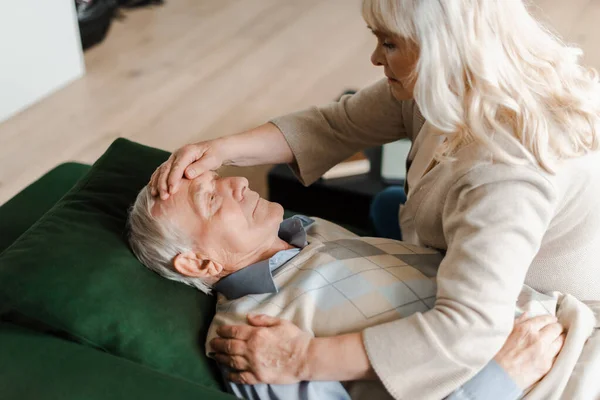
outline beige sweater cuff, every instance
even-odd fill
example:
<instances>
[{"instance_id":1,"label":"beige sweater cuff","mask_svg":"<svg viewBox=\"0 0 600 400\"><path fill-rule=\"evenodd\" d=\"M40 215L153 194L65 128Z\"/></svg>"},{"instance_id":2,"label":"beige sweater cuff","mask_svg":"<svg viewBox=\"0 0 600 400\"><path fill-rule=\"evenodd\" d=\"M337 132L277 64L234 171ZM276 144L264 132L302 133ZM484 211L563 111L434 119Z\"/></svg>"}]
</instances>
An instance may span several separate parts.
<instances>
[{"instance_id":1,"label":"beige sweater cuff","mask_svg":"<svg viewBox=\"0 0 600 400\"><path fill-rule=\"evenodd\" d=\"M444 398L476 374L477 370L458 365L445 357L442 349L432 344L432 340L427 333L416 323L419 313L407 318L368 328L363 333L363 340L369 360L377 375L394 399L439 399Z\"/></svg>"},{"instance_id":2,"label":"beige sweater cuff","mask_svg":"<svg viewBox=\"0 0 600 400\"><path fill-rule=\"evenodd\" d=\"M310 148L306 142L307 138L302 138L302 125L298 123L298 119L293 114L275 118L268 122L273 124L281 131L291 150L294 156L295 161L289 165L292 171L297 178L303 185L308 186L316 181L325 171L320 170L324 168L319 168L319 163L311 157Z\"/></svg>"}]
</instances>

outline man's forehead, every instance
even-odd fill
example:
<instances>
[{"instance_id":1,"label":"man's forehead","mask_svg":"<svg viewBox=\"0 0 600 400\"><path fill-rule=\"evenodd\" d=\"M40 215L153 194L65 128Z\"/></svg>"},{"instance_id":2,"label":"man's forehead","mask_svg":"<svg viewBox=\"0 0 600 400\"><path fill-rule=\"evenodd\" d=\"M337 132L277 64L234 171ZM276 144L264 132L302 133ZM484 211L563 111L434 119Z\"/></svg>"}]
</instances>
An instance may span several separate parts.
<instances>
[{"instance_id":1,"label":"man's forehead","mask_svg":"<svg viewBox=\"0 0 600 400\"><path fill-rule=\"evenodd\" d=\"M182 196L191 189L194 182L198 185L197 190L201 191L208 190L209 186L214 180L220 178L220 175L214 171L207 171L192 180L185 178L182 179L180 187L178 191L175 195L171 195L168 199L164 200L157 196L154 197L154 203L151 209L152 216L157 217L163 216L168 212L169 204L173 203L175 196Z\"/></svg>"}]
</instances>

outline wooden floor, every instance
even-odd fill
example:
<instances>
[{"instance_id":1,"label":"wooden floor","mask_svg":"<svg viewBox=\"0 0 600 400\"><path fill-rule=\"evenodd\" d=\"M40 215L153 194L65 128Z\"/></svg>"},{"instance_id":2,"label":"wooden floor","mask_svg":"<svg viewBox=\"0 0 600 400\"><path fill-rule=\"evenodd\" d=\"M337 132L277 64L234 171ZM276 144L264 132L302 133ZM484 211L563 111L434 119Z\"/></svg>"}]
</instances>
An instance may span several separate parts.
<instances>
[{"instance_id":1,"label":"wooden floor","mask_svg":"<svg viewBox=\"0 0 600 400\"><path fill-rule=\"evenodd\" d=\"M164 6L127 11L122 19L115 22L105 42L85 53L87 75L0 125L0 204L55 165L70 160L92 163L116 137L125 137L153 146L173 150L186 143L230 134L259 124L274 116L335 99L344 89L362 87L378 79L383 73L369 63L369 56L375 41L360 17L359 0L167 0ZM586 50L586 60L596 68L600 67L600 50L596 45L600 35L600 0L537 0L535 6L567 40L576 42ZM254 187L265 193L265 168L253 168L243 171L227 171L248 175Z\"/></svg>"}]
</instances>

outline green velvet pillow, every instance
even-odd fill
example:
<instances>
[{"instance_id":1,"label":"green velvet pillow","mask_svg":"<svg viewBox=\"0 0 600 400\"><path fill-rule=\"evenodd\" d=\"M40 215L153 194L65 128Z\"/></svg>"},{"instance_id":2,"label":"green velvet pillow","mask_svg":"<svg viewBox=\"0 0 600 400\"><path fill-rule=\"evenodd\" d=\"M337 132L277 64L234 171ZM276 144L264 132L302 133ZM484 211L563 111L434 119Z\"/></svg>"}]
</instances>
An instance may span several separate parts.
<instances>
[{"instance_id":1,"label":"green velvet pillow","mask_svg":"<svg viewBox=\"0 0 600 400\"><path fill-rule=\"evenodd\" d=\"M210 387L221 388L214 363L204 356L204 338L214 311L214 299L186 285L167 280L150 271L139 263L128 247L125 234L127 211L139 191L148 181L155 168L168 157L168 153L119 138L92 167L90 171L50 210L11 246L0 255L0 301L13 311L68 333L84 343L153 368Z\"/></svg>"},{"instance_id":2,"label":"green velvet pillow","mask_svg":"<svg viewBox=\"0 0 600 400\"><path fill-rule=\"evenodd\" d=\"M0 253L8 247L51 208L67 191L71 189L82 176L89 171L90 166L76 163L64 163L51 170L35 182L31 184L0 207Z\"/></svg>"}]
</instances>

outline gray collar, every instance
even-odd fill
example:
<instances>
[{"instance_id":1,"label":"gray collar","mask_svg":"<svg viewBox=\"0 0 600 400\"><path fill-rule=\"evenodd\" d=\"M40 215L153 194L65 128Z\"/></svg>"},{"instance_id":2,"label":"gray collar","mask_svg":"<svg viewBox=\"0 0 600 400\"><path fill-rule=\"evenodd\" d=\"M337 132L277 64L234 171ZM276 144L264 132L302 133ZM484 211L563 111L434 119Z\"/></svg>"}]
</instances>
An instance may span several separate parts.
<instances>
[{"instance_id":1,"label":"gray collar","mask_svg":"<svg viewBox=\"0 0 600 400\"><path fill-rule=\"evenodd\" d=\"M233 300L248 295L253 294L276 293L278 289L273 279L269 261L271 259L266 259L250 265L239 270L221 279L215 284L214 289L225 296L229 300ZM296 215L283 221L280 225L278 233L278 237L292 245L302 249L307 245L307 237L306 228L315 221L303 215Z\"/></svg>"}]
</instances>

